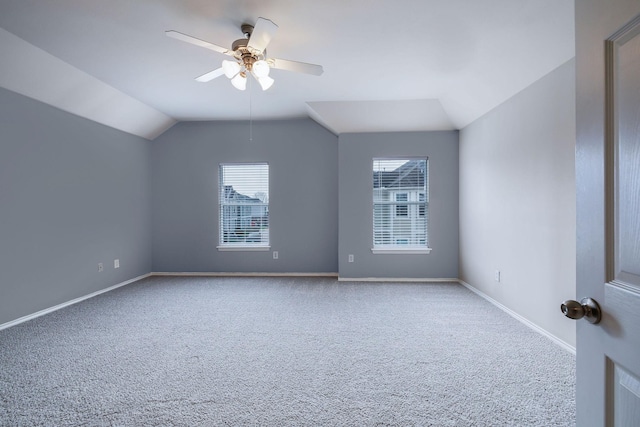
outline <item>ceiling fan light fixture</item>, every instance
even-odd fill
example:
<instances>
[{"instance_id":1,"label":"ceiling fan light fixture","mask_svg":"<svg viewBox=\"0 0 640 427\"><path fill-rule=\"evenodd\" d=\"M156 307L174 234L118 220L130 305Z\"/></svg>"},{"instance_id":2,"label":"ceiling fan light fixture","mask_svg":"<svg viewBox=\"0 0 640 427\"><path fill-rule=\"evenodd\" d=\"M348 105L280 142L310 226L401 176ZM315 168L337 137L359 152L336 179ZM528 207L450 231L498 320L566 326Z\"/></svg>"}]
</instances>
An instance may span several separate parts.
<instances>
[{"instance_id":1,"label":"ceiling fan light fixture","mask_svg":"<svg viewBox=\"0 0 640 427\"><path fill-rule=\"evenodd\" d=\"M240 90L244 91L246 89L247 81L246 75L242 75L245 73L237 73L231 80L232 85L237 89Z\"/></svg>"},{"instance_id":2,"label":"ceiling fan light fixture","mask_svg":"<svg viewBox=\"0 0 640 427\"><path fill-rule=\"evenodd\" d=\"M272 20L259 17L255 25L242 24L241 29L246 38L235 40L229 49L173 30L165 31L167 36L229 56L232 60L223 60L221 67L197 77L196 82L208 82L224 74L238 90L246 90L248 74L251 74L260 85L263 91L267 90L274 84L274 80L269 77L270 69L273 68L319 76L323 73L322 66L300 62L268 57L266 49L278 27Z\"/></svg>"},{"instance_id":3,"label":"ceiling fan light fixture","mask_svg":"<svg viewBox=\"0 0 640 427\"><path fill-rule=\"evenodd\" d=\"M264 76L262 77L258 77L257 79L263 91L265 91L269 89L273 84L274 83L274 79L268 76Z\"/></svg>"},{"instance_id":4,"label":"ceiling fan light fixture","mask_svg":"<svg viewBox=\"0 0 640 427\"><path fill-rule=\"evenodd\" d=\"M266 77L269 75L270 69L269 64L264 60L258 60L253 64L252 69L252 70L254 74L258 79L261 78Z\"/></svg>"},{"instance_id":5,"label":"ceiling fan light fixture","mask_svg":"<svg viewBox=\"0 0 640 427\"><path fill-rule=\"evenodd\" d=\"M225 76L230 79L231 79L239 73L241 69L241 65L234 61L224 60L222 62L222 67L224 71Z\"/></svg>"}]
</instances>

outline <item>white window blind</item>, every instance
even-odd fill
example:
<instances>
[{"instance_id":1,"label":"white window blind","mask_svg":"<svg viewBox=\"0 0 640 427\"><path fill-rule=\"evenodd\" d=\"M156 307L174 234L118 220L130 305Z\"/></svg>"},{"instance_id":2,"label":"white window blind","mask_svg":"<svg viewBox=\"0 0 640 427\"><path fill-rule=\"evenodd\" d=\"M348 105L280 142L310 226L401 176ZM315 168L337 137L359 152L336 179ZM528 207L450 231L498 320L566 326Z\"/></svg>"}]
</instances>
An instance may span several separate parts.
<instances>
[{"instance_id":1,"label":"white window blind","mask_svg":"<svg viewBox=\"0 0 640 427\"><path fill-rule=\"evenodd\" d=\"M428 249L428 162L427 158L417 159L401 159L382 158L373 160L373 249Z\"/></svg>"},{"instance_id":2,"label":"white window blind","mask_svg":"<svg viewBox=\"0 0 640 427\"><path fill-rule=\"evenodd\" d=\"M265 163L258 163L246 164L234 163L232 164L220 164L219 173L219 206L220 210L219 221L219 245L224 248L241 247L268 247L269 243L269 166Z\"/></svg>"}]
</instances>

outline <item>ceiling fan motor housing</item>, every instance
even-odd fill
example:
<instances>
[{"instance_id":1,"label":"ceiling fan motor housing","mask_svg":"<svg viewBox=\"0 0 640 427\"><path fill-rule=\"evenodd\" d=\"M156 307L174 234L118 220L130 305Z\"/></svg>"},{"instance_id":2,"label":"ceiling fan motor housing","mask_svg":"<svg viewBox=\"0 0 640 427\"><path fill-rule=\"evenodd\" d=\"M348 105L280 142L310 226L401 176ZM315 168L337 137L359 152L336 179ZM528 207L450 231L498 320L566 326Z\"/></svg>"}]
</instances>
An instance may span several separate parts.
<instances>
[{"instance_id":1,"label":"ceiling fan motor housing","mask_svg":"<svg viewBox=\"0 0 640 427\"><path fill-rule=\"evenodd\" d=\"M234 53L234 57L241 61L247 70L251 71L254 63L266 55L266 51L260 56L252 54L248 47L249 39L237 39L232 44L232 50ZM245 29L245 27L250 27L252 31L253 27L247 24L246 23L243 27L243 32Z\"/></svg>"},{"instance_id":2,"label":"ceiling fan motor housing","mask_svg":"<svg viewBox=\"0 0 640 427\"><path fill-rule=\"evenodd\" d=\"M237 39L239 40L235 40L232 44L232 50L233 52L237 52L238 50L242 49L246 50L248 43L248 39Z\"/></svg>"}]
</instances>

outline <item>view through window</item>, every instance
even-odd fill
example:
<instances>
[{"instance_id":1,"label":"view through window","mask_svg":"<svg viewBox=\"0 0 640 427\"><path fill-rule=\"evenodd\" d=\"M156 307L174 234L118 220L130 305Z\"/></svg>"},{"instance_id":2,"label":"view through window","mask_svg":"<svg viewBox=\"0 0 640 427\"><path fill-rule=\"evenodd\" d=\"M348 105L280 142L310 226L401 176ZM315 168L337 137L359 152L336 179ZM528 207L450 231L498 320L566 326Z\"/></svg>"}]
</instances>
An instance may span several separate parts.
<instances>
[{"instance_id":1,"label":"view through window","mask_svg":"<svg viewBox=\"0 0 640 427\"><path fill-rule=\"evenodd\" d=\"M265 163L242 164L238 163L231 164L221 164L219 171L219 203L220 207L219 240L220 247L260 247L269 245L269 165Z\"/></svg>"},{"instance_id":2,"label":"view through window","mask_svg":"<svg viewBox=\"0 0 640 427\"><path fill-rule=\"evenodd\" d=\"M428 162L427 158L416 159L403 159L381 158L373 160L373 241L374 249L417 249L428 248L428 174L427 168Z\"/></svg>"}]
</instances>

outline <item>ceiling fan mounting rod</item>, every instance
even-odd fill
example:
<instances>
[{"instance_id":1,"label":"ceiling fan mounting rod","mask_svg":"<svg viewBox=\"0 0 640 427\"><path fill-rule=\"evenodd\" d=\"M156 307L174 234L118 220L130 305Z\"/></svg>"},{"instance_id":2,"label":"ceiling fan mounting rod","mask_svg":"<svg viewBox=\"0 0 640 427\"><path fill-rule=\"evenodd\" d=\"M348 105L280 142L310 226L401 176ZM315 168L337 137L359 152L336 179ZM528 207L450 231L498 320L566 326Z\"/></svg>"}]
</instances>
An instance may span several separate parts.
<instances>
[{"instance_id":1,"label":"ceiling fan mounting rod","mask_svg":"<svg viewBox=\"0 0 640 427\"><path fill-rule=\"evenodd\" d=\"M247 39L250 38L254 28L254 26L249 24L242 24L241 26L241 30Z\"/></svg>"}]
</instances>

